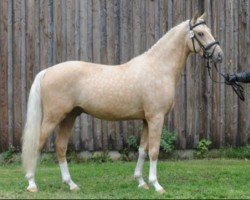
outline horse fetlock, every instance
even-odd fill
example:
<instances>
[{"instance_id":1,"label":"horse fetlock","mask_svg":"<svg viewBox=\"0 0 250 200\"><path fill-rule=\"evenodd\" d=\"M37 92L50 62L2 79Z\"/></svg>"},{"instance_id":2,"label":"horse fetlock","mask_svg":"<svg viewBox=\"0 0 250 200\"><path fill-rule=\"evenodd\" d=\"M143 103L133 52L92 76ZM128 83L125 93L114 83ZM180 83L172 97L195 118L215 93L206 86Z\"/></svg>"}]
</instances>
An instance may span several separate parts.
<instances>
[{"instance_id":1,"label":"horse fetlock","mask_svg":"<svg viewBox=\"0 0 250 200\"><path fill-rule=\"evenodd\" d=\"M70 184L71 181L72 183L71 177L69 176L64 176L62 180L62 182L66 184Z\"/></svg>"},{"instance_id":2,"label":"horse fetlock","mask_svg":"<svg viewBox=\"0 0 250 200\"><path fill-rule=\"evenodd\" d=\"M159 181L155 178L149 178L149 184L153 185L157 182Z\"/></svg>"},{"instance_id":3,"label":"horse fetlock","mask_svg":"<svg viewBox=\"0 0 250 200\"><path fill-rule=\"evenodd\" d=\"M37 186L35 182L34 175L34 173L30 172L28 172L25 177L27 178L25 179L27 179L29 184L27 188L27 191L32 192L38 192L38 190Z\"/></svg>"},{"instance_id":4,"label":"horse fetlock","mask_svg":"<svg viewBox=\"0 0 250 200\"><path fill-rule=\"evenodd\" d=\"M154 178L150 179L149 180L149 184L155 187L158 183L158 180Z\"/></svg>"},{"instance_id":5,"label":"horse fetlock","mask_svg":"<svg viewBox=\"0 0 250 200\"><path fill-rule=\"evenodd\" d=\"M134 178L136 179L140 179L142 176L141 172L137 172L137 170L134 174Z\"/></svg>"},{"instance_id":6,"label":"horse fetlock","mask_svg":"<svg viewBox=\"0 0 250 200\"><path fill-rule=\"evenodd\" d=\"M70 176L65 177L63 179L63 183L67 184L70 188L70 190L75 191L79 190L79 188L72 180Z\"/></svg>"},{"instance_id":7,"label":"horse fetlock","mask_svg":"<svg viewBox=\"0 0 250 200\"><path fill-rule=\"evenodd\" d=\"M148 184L144 182L143 184L139 184L138 187L139 188L146 189L144 190L149 190L149 188Z\"/></svg>"},{"instance_id":8,"label":"horse fetlock","mask_svg":"<svg viewBox=\"0 0 250 200\"><path fill-rule=\"evenodd\" d=\"M137 179L139 186L138 184L138 188L149 189L148 185L147 185L142 176L143 175L136 175L134 176L136 180Z\"/></svg>"},{"instance_id":9,"label":"horse fetlock","mask_svg":"<svg viewBox=\"0 0 250 200\"><path fill-rule=\"evenodd\" d=\"M27 172L25 176L26 179L29 180L30 180L34 179L34 173L32 172Z\"/></svg>"},{"instance_id":10,"label":"horse fetlock","mask_svg":"<svg viewBox=\"0 0 250 200\"><path fill-rule=\"evenodd\" d=\"M29 181L29 186L28 184L27 191L30 192L38 192L38 190L37 186L34 181Z\"/></svg>"},{"instance_id":11,"label":"horse fetlock","mask_svg":"<svg viewBox=\"0 0 250 200\"><path fill-rule=\"evenodd\" d=\"M160 193L164 193L165 191L160 184L159 184L157 179L150 179L149 181L150 185L152 185L155 189L156 191Z\"/></svg>"},{"instance_id":12,"label":"horse fetlock","mask_svg":"<svg viewBox=\"0 0 250 200\"><path fill-rule=\"evenodd\" d=\"M69 182L70 190L75 192L76 191L80 190L81 189L77 186L79 185L77 185L71 180L70 184Z\"/></svg>"}]
</instances>

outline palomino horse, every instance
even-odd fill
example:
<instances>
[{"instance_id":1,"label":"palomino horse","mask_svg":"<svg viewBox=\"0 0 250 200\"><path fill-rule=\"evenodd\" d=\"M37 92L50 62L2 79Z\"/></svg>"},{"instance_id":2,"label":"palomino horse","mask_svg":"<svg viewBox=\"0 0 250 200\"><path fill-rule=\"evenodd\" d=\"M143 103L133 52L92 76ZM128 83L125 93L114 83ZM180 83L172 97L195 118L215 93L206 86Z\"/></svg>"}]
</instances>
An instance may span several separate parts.
<instances>
[{"instance_id":1,"label":"palomino horse","mask_svg":"<svg viewBox=\"0 0 250 200\"><path fill-rule=\"evenodd\" d=\"M32 85L28 101L27 122L24 130L22 156L23 164L29 184L27 190L31 192L38 191L34 176L37 160L43 147L54 128L59 124L59 130L56 140L56 151L61 171L63 182L69 185L70 190L77 190L78 186L72 181L68 168L66 158L67 145L69 140L74 122L77 116L84 112L100 119L111 120L120 120L143 119L143 127L139 150L139 156L134 175L134 177L138 180L140 188L149 189L142 176L143 164L148 151L150 162L149 182L159 194L165 191L158 182L156 172L160 141L164 119L164 116L169 113L174 106L175 87L179 79L184 68L187 57L191 52L195 52L210 58L215 62L221 62L223 53L220 47L211 34L210 30L205 24L205 13L201 17L196 16L189 20L183 22L173 28L167 33L153 46L148 51L124 64L117 66L109 66L79 61L70 61L55 65L38 73Z\"/></svg>"}]
</instances>

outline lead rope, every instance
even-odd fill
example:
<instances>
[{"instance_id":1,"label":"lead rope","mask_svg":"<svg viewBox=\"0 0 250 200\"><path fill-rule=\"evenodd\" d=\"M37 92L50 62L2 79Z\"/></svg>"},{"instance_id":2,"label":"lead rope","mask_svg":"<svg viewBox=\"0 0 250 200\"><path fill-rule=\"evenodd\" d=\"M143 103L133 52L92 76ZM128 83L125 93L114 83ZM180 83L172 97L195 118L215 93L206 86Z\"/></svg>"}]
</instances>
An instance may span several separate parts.
<instances>
[{"instance_id":1,"label":"lead rope","mask_svg":"<svg viewBox=\"0 0 250 200\"><path fill-rule=\"evenodd\" d=\"M216 83L226 83L224 84L229 85L231 86L233 90L237 95L240 99L240 100L245 101L244 89L241 85L236 82L229 82L229 76L227 73L226 75L222 73L218 70L217 65L214 63L213 63L216 70L218 74L224 78L226 80L224 81L217 81L212 78L211 73L210 60L208 59L206 59L206 68L208 69L208 73L211 80Z\"/></svg>"}]
</instances>

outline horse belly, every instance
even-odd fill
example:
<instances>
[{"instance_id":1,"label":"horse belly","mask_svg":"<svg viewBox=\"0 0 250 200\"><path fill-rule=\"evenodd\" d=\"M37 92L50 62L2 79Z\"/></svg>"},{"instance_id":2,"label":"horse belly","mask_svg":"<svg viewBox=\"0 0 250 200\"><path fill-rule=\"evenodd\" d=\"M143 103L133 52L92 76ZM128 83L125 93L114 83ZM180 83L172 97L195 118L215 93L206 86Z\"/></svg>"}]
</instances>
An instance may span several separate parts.
<instances>
[{"instance_id":1,"label":"horse belly","mask_svg":"<svg viewBox=\"0 0 250 200\"><path fill-rule=\"evenodd\" d=\"M130 97L123 95L119 96L119 93L117 93L112 95L108 94L99 94L91 95L91 98L88 98L84 99L85 103L81 105L81 106L86 113L93 115L93 116L101 119L110 120L118 120L139 119L143 119L145 115L144 116L144 111L138 100L135 98Z\"/></svg>"},{"instance_id":2,"label":"horse belly","mask_svg":"<svg viewBox=\"0 0 250 200\"><path fill-rule=\"evenodd\" d=\"M97 118L107 120L113 121L122 120L127 120L140 119L144 119L145 117L144 112L142 110L138 110L130 112L122 111L121 113L121 110L112 110L100 109L99 111L87 110L86 113L91 115Z\"/></svg>"}]
</instances>

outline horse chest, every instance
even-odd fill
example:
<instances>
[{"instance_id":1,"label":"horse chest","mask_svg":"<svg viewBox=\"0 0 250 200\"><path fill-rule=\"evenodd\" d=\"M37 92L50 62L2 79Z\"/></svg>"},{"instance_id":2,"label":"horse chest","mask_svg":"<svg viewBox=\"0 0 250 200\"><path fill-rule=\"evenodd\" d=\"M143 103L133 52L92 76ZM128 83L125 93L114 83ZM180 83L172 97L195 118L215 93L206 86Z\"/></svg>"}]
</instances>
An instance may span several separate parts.
<instances>
[{"instance_id":1,"label":"horse chest","mask_svg":"<svg viewBox=\"0 0 250 200\"><path fill-rule=\"evenodd\" d=\"M172 84L167 84L167 82L161 82L163 83L159 84L156 86L149 87L148 90L144 96L144 105L146 112L150 112L152 113L157 112L161 112L165 113L169 112L172 108L174 103L174 92L175 94L174 86L170 85Z\"/></svg>"}]
</instances>

